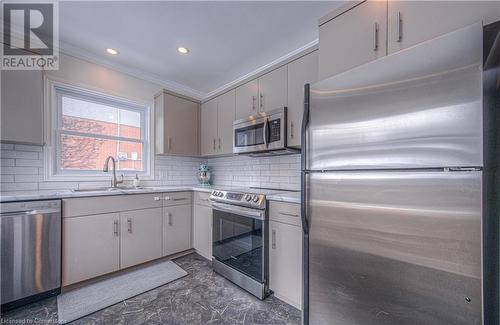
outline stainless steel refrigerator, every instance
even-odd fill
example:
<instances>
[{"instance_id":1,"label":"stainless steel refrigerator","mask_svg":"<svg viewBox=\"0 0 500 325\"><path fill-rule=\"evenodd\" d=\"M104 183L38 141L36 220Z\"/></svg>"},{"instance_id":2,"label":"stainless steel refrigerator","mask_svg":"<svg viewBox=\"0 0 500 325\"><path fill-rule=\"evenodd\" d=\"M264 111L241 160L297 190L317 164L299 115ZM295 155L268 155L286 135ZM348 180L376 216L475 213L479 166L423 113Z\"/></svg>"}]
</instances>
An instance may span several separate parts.
<instances>
[{"instance_id":1,"label":"stainless steel refrigerator","mask_svg":"<svg viewBox=\"0 0 500 325\"><path fill-rule=\"evenodd\" d=\"M306 87L303 129L302 194L302 210L305 248L304 273L304 324L362 325L391 324L481 324L483 320L483 296L498 290L483 289L483 240L492 243L497 239L483 234L486 228L495 225L493 218L485 220L485 212L495 208L485 206L483 201L487 191L483 177L487 148L495 137L491 120L485 121L483 76L483 26L478 23L415 46ZM490 83L499 108L498 91L499 79L491 78ZM496 279L489 279L488 286L497 286ZM491 271L495 268L493 261L487 268ZM494 259L496 249L489 256Z\"/></svg>"}]
</instances>

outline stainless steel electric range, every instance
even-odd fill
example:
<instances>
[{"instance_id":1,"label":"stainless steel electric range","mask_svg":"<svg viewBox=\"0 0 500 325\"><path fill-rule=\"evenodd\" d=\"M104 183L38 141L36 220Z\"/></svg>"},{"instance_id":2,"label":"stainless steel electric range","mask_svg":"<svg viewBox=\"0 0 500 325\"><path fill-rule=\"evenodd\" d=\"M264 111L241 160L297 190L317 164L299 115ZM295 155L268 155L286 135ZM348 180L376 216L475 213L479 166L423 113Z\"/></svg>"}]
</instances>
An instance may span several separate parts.
<instances>
[{"instance_id":1,"label":"stainless steel electric range","mask_svg":"<svg viewBox=\"0 0 500 325\"><path fill-rule=\"evenodd\" d=\"M213 211L213 254L212 263L215 271L260 299L264 299L269 294L268 281L268 220L266 194L284 192L259 189L243 189L239 190L224 191L214 190L209 198L213 201L212 207Z\"/></svg>"}]
</instances>

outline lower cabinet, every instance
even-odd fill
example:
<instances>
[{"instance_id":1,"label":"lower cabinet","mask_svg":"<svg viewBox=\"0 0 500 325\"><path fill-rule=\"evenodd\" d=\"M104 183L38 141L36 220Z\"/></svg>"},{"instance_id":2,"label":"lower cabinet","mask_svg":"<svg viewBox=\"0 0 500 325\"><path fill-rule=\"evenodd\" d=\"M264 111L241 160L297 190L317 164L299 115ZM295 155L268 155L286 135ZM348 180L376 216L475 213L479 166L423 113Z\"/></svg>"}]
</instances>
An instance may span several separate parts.
<instances>
[{"instance_id":1,"label":"lower cabinet","mask_svg":"<svg viewBox=\"0 0 500 325\"><path fill-rule=\"evenodd\" d=\"M302 233L302 229L299 225L299 205L279 202L270 202L269 243L269 285L275 296L280 299L299 309L302 309L302 250L303 244Z\"/></svg>"},{"instance_id":2,"label":"lower cabinet","mask_svg":"<svg viewBox=\"0 0 500 325\"><path fill-rule=\"evenodd\" d=\"M125 268L152 260L162 256L162 208L153 208L140 210L120 212L121 235L120 256L120 264L121 268Z\"/></svg>"},{"instance_id":3,"label":"lower cabinet","mask_svg":"<svg viewBox=\"0 0 500 325\"><path fill-rule=\"evenodd\" d=\"M116 271L120 269L120 263L119 254L120 248L119 225L120 217L119 213L110 213L85 216L70 218L64 218L63 223L63 252L62 285L64 286Z\"/></svg>"},{"instance_id":4,"label":"lower cabinet","mask_svg":"<svg viewBox=\"0 0 500 325\"><path fill-rule=\"evenodd\" d=\"M212 258L212 208L208 205L200 205L195 203L193 211L193 245L197 252L204 257L211 260Z\"/></svg>"},{"instance_id":5,"label":"lower cabinet","mask_svg":"<svg viewBox=\"0 0 500 325\"><path fill-rule=\"evenodd\" d=\"M163 207L163 256L165 256L187 250L192 248L191 241L192 218L191 205L180 205L176 206Z\"/></svg>"}]
</instances>

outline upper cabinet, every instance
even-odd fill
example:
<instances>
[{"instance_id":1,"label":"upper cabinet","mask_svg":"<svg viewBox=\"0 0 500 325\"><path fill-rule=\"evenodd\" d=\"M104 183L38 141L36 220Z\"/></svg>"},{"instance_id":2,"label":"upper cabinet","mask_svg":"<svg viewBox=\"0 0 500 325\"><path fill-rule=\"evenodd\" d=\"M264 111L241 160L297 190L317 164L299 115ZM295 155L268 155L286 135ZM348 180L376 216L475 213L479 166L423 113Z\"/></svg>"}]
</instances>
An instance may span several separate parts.
<instances>
[{"instance_id":1,"label":"upper cabinet","mask_svg":"<svg viewBox=\"0 0 500 325\"><path fill-rule=\"evenodd\" d=\"M308 83L315 83L318 79L318 51L314 51L288 64L288 89L287 94L288 98L287 135L287 146L300 147L301 143L301 130L304 96L304 85Z\"/></svg>"},{"instance_id":2,"label":"upper cabinet","mask_svg":"<svg viewBox=\"0 0 500 325\"><path fill-rule=\"evenodd\" d=\"M212 155L216 154L217 145L218 129L217 121L218 99L214 98L206 102L201 105L201 141L200 139L201 147L201 155L203 156Z\"/></svg>"},{"instance_id":3,"label":"upper cabinet","mask_svg":"<svg viewBox=\"0 0 500 325\"><path fill-rule=\"evenodd\" d=\"M258 114L258 79L254 79L236 88L235 93L235 119L240 119L249 118L250 116L254 116Z\"/></svg>"},{"instance_id":4,"label":"upper cabinet","mask_svg":"<svg viewBox=\"0 0 500 325\"><path fill-rule=\"evenodd\" d=\"M284 65L258 78L259 98L259 112L267 112L287 106L287 66Z\"/></svg>"},{"instance_id":5,"label":"upper cabinet","mask_svg":"<svg viewBox=\"0 0 500 325\"><path fill-rule=\"evenodd\" d=\"M233 122L235 119L235 90L232 90L218 97L218 145L217 143L218 154L227 154L232 153L233 147Z\"/></svg>"},{"instance_id":6,"label":"upper cabinet","mask_svg":"<svg viewBox=\"0 0 500 325\"><path fill-rule=\"evenodd\" d=\"M287 106L287 66L285 65L263 75L257 79L248 82L236 88L236 104L235 119L241 119L248 118L252 116L256 116L260 113L268 112L279 108Z\"/></svg>"},{"instance_id":7,"label":"upper cabinet","mask_svg":"<svg viewBox=\"0 0 500 325\"><path fill-rule=\"evenodd\" d=\"M322 19L319 28L319 78L323 79L384 56L415 45L476 22L487 24L500 20L500 1L398 1L371 0L347 5L346 10L329 14Z\"/></svg>"},{"instance_id":8,"label":"upper cabinet","mask_svg":"<svg viewBox=\"0 0 500 325\"><path fill-rule=\"evenodd\" d=\"M7 142L41 145L44 145L43 124L42 94L43 82L42 71L25 71L3 70L1 74L1 132L0 140Z\"/></svg>"},{"instance_id":9,"label":"upper cabinet","mask_svg":"<svg viewBox=\"0 0 500 325\"><path fill-rule=\"evenodd\" d=\"M388 1L388 52L390 54L419 43L433 38L479 21L488 24L500 19L500 2L496 1Z\"/></svg>"},{"instance_id":10,"label":"upper cabinet","mask_svg":"<svg viewBox=\"0 0 500 325\"><path fill-rule=\"evenodd\" d=\"M232 153L233 140L232 142L233 121L235 120L235 90L231 90L216 98L210 100L202 104L201 113L201 155L203 156L228 154Z\"/></svg>"},{"instance_id":11,"label":"upper cabinet","mask_svg":"<svg viewBox=\"0 0 500 325\"><path fill-rule=\"evenodd\" d=\"M195 156L199 155L199 104L196 102L183 97L171 94L164 91L155 96L155 114L156 154L167 154L189 156Z\"/></svg>"},{"instance_id":12,"label":"upper cabinet","mask_svg":"<svg viewBox=\"0 0 500 325\"><path fill-rule=\"evenodd\" d=\"M366 1L325 23L319 27L319 78L323 79L384 56L386 55L386 38L387 4L385 1Z\"/></svg>"}]
</instances>

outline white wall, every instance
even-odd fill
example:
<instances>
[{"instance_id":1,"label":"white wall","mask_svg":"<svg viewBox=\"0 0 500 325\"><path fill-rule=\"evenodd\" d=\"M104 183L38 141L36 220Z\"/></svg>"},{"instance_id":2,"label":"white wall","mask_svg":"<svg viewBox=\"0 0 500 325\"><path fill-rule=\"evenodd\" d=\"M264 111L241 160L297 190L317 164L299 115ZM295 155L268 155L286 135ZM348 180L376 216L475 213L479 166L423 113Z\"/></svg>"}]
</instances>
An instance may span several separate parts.
<instances>
[{"instance_id":1,"label":"white wall","mask_svg":"<svg viewBox=\"0 0 500 325\"><path fill-rule=\"evenodd\" d=\"M59 70L45 71L46 76L55 78L77 84L90 89L105 92L109 94L133 100L137 100L153 104L154 100L154 95L162 89L160 85L149 82L124 73L113 70L106 67L67 55L61 53L59 65Z\"/></svg>"}]
</instances>

